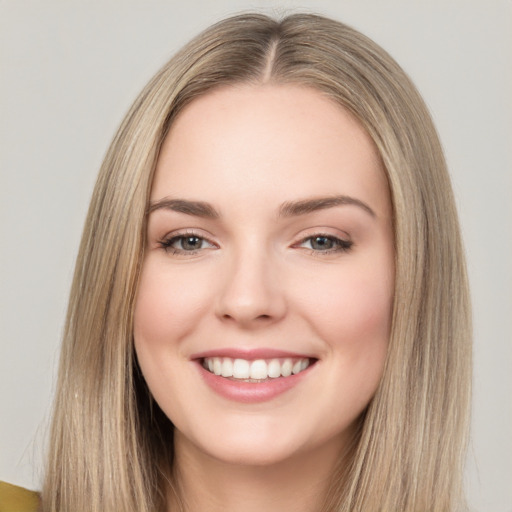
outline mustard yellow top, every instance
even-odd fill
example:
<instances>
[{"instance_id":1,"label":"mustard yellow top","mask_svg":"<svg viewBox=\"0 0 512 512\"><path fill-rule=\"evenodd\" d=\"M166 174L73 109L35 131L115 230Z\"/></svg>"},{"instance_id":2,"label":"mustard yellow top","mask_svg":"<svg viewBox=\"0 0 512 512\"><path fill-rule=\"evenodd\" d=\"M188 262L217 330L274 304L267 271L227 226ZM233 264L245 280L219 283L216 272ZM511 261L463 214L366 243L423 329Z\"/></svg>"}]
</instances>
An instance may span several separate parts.
<instances>
[{"instance_id":1,"label":"mustard yellow top","mask_svg":"<svg viewBox=\"0 0 512 512\"><path fill-rule=\"evenodd\" d=\"M13 485L0 481L0 512L37 512L39 504L39 497L38 493Z\"/></svg>"}]
</instances>

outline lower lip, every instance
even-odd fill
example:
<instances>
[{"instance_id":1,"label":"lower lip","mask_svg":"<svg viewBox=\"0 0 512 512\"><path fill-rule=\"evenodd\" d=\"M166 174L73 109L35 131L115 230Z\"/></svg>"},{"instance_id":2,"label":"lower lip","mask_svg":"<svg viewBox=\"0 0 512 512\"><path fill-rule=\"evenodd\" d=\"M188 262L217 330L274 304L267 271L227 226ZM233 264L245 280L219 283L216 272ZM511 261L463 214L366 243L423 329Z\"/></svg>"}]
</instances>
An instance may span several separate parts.
<instances>
[{"instance_id":1,"label":"lower lip","mask_svg":"<svg viewBox=\"0 0 512 512\"><path fill-rule=\"evenodd\" d=\"M255 383L233 380L216 375L203 368L202 364L198 361L198 366L201 376L207 385L215 392L223 397L233 401L244 403L255 403L269 401L293 388L305 378L311 369L313 365L299 373L288 377L281 377L267 380L263 382Z\"/></svg>"}]
</instances>

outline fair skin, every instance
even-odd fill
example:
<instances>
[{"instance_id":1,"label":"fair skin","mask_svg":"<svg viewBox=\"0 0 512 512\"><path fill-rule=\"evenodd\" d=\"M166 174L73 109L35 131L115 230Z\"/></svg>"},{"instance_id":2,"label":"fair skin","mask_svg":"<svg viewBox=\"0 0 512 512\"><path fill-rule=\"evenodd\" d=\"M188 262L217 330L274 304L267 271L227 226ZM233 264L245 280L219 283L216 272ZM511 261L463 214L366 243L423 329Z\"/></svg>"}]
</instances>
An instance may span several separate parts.
<instances>
[{"instance_id":1,"label":"fair skin","mask_svg":"<svg viewBox=\"0 0 512 512\"><path fill-rule=\"evenodd\" d=\"M356 422L376 391L383 369L389 337L394 280L394 258L390 197L384 172L371 139L352 116L318 92L306 87L264 84L220 88L193 101L179 114L163 144L153 183L147 233L147 247L135 311L134 335L138 361L154 398L175 426L175 461L188 511L310 511L318 509L336 463L353 438Z\"/></svg>"}]
</instances>

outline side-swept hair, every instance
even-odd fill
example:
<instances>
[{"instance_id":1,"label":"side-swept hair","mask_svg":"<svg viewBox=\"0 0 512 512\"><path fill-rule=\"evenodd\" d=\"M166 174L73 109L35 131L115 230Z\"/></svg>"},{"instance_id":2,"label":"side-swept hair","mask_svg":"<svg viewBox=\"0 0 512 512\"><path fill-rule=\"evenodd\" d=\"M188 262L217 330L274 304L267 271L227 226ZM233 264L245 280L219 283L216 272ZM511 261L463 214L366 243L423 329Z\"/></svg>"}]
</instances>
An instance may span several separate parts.
<instances>
[{"instance_id":1,"label":"side-swept hair","mask_svg":"<svg viewBox=\"0 0 512 512\"><path fill-rule=\"evenodd\" d=\"M236 83L297 84L313 88L351 112L372 137L384 164L392 198L396 263L396 277L391 338L382 381L363 418L353 457L334 474L323 510L343 512L398 512L453 511L462 505L462 470L466 445L470 397L471 334L469 297L464 259L453 195L440 143L426 107L406 74L384 50L355 30L327 18L301 13L277 21L260 14L245 14L226 19L203 32L168 62L146 86L125 118L108 151L93 194L76 265L62 349L45 484L42 496L42 510L56 512L147 512L164 509L166 489L177 486L173 475L172 425L151 398L139 371L133 349L133 311L144 252L147 206L155 166L161 144L174 118L189 102L215 88Z\"/></svg>"}]
</instances>

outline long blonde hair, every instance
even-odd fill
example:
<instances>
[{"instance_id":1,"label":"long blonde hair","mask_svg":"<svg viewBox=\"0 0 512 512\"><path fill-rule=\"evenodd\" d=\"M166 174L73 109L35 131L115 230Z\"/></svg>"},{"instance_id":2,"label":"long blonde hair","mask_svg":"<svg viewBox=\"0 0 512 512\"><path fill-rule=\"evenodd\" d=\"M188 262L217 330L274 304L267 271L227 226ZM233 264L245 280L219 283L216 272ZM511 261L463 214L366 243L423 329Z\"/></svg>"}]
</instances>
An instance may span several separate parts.
<instances>
[{"instance_id":1,"label":"long blonde hair","mask_svg":"<svg viewBox=\"0 0 512 512\"><path fill-rule=\"evenodd\" d=\"M343 512L396 512L453 511L462 506L462 470L466 445L470 395L471 340L469 294L457 217L443 154L428 111L411 81L390 56L368 38L343 24L319 16L297 13L278 22L260 14L246 14L226 19L203 32L164 66L144 89L128 113L108 150L94 191L82 239L71 294L63 344L42 505L44 511L97 512L101 511L146 512L164 509L166 488L175 485L172 469L172 425L151 398L139 371L133 349L132 330L134 302L143 258L147 204L159 148L175 116L191 101L216 87L234 83L290 83L313 87L353 113L372 137L384 164L392 196L396 255L396 277L392 332L383 379L361 422L360 435L349 463L339 467L325 501L324 510Z\"/></svg>"}]
</instances>

